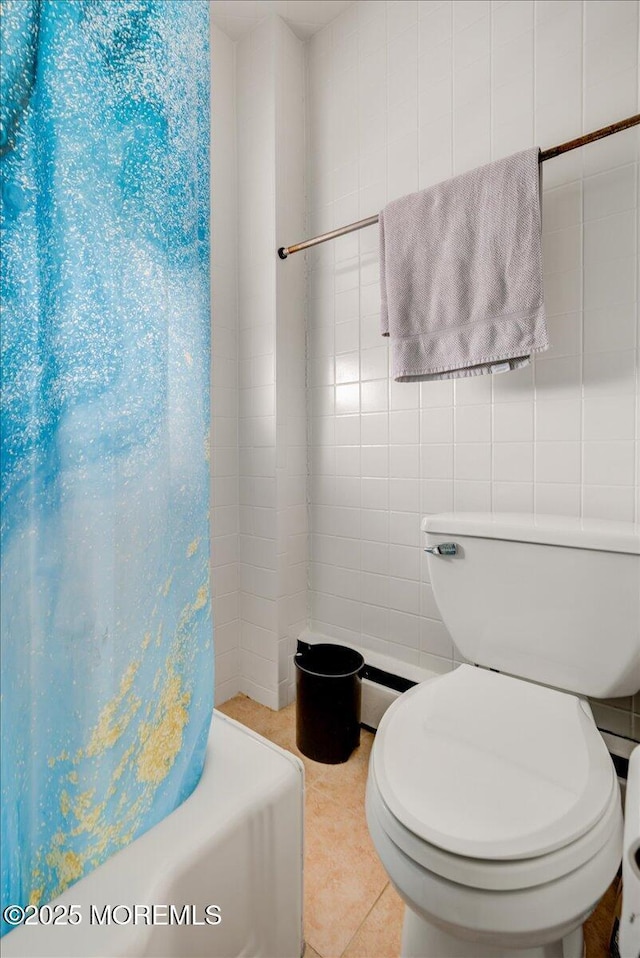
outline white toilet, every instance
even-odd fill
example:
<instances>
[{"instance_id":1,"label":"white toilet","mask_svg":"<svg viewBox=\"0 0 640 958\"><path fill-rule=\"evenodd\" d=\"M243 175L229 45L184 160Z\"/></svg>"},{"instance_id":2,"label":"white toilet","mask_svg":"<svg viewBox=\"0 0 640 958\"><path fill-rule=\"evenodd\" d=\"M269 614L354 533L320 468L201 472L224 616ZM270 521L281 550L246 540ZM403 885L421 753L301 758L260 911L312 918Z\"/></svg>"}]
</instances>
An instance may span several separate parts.
<instances>
[{"instance_id":1,"label":"white toilet","mask_svg":"<svg viewBox=\"0 0 640 958\"><path fill-rule=\"evenodd\" d=\"M431 582L440 611L458 649L471 663L413 687L386 711L374 741L367 785L367 820L374 844L394 886L406 903L402 949L405 958L583 958L582 925L615 875L621 860L622 814L616 773L585 696L612 697L632 695L640 689L640 527L632 524L531 516L460 513L429 516L424 520Z\"/></svg>"}]
</instances>

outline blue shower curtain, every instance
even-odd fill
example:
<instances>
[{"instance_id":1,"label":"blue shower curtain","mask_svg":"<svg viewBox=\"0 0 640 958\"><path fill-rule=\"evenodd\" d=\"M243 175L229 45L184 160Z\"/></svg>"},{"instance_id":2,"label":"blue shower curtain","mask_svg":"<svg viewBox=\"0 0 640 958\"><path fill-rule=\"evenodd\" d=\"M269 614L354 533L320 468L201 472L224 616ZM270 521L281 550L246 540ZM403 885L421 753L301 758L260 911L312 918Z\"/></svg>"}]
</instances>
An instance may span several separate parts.
<instances>
[{"instance_id":1,"label":"blue shower curtain","mask_svg":"<svg viewBox=\"0 0 640 958\"><path fill-rule=\"evenodd\" d=\"M172 811L194 789L201 773L212 708L213 664L209 587L209 235L208 131L209 127L208 3L204 0L2 0L2 107L0 134L2 274L1 302L2 388L2 702L2 905L46 902Z\"/></svg>"}]
</instances>

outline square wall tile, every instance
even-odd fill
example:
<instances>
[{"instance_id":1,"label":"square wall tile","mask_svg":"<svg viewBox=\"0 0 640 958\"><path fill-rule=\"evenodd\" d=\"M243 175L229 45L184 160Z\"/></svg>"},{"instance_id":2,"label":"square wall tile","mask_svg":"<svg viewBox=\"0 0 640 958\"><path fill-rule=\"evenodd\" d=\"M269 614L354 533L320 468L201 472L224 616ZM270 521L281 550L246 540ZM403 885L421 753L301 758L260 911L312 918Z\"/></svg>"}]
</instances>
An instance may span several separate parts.
<instances>
[{"instance_id":1,"label":"square wall tile","mask_svg":"<svg viewBox=\"0 0 640 958\"><path fill-rule=\"evenodd\" d=\"M487 442L491 441L491 407L488 403L480 405L460 405L455 408L455 442L460 443Z\"/></svg>"},{"instance_id":2,"label":"square wall tile","mask_svg":"<svg viewBox=\"0 0 640 958\"><path fill-rule=\"evenodd\" d=\"M584 482L588 485L633 485L635 466L635 443L630 441L619 441L615 442L584 442Z\"/></svg>"},{"instance_id":3,"label":"square wall tile","mask_svg":"<svg viewBox=\"0 0 640 958\"><path fill-rule=\"evenodd\" d=\"M530 513L534 511L534 487L533 482L510 481L508 482L494 481L492 485L492 505L495 512L503 512Z\"/></svg>"},{"instance_id":4,"label":"square wall tile","mask_svg":"<svg viewBox=\"0 0 640 958\"><path fill-rule=\"evenodd\" d=\"M584 399L584 439L588 441L625 440L633 440L635 433L635 404L634 397L630 395L620 396L602 396L598 398Z\"/></svg>"},{"instance_id":5,"label":"square wall tile","mask_svg":"<svg viewBox=\"0 0 640 958\"><path fill-rule=\"evenodd\" d=\"M455 479L474 480L490 479L491 475L491 445L487 443L456 443L455 448L454 471Z\"/></svg>"},{"instance_id":6,"label":"square wall tile","mask_svg":"<svg viewBox=\"0 0 640 958\"><path fill-rule=\"evenodd\" d=\"M527 442L533 440L534 409L533 403L496 403L493 407L493 439L495 443L508 442Z\"/></svg>"},{"instance_id":7,"label":"square wall tile","mask_svg":"<svg viewBox=\"0 0 640 958\"><path fill-rule=\"evenodd\" d=\"M556 400L552 401L538 401L535 406L535 437L537 441L551 441L570 440L577 441L581 440L582 420L582 405L580 400Z\"/></svg>"},{"instance_id":8,"label":"square wall tile","mask_svg":"<svg viewBox=\"0 0 640 958\"><path fill-rule=\"evenodd\" d=\"M636 129L571 152L544 164L542 210L545 303L550 345L523 368L506 374L417 383L395 383L390 365L390 342L380 336L381 278L378 229L361 230L310 252L307 258L307 399L310 441L308 485L312 528L311 619L332 636L443 672L461 659L442 625L431 591L419 528L421 515L452 510L526 512L639 521L640 433L637 232L639 141ZM310 42L306 127L308 236L372 214L393 199L537 143L544 149L637 110L637 2L552 0L392 0L357 4ZM253 453L263 418L267 445L282 434L275 412L264 415L262 388L273 385L274 341L264 331L275 311L265 305L262 284L272 290L272 266L246 270L251 296L240 286L240 429L235 432L236 398L235 371L216 363L221 376L215 404L221 418L217 482L240 476L242 538L272 531L266 504L257 508L251 483L273 463ZM217 516L223 530L234 523L233 488L224 486ZM609 724L630 724L615 704L599 703ZM218 355L237 359L233 337L225 337ZM239 73L249 71L257 94L257 75L244 60ZM346 569L368 577L335 576L335 569ZM231 570L220 577L220 589L234 581ZM270 205L261 217L271 233ZM234 446L239 438L243 454L239 461Z\"/></svg>"},{"instance_id":9,"label":"square wall tile","mask_svg":"<svg viewBox=\"0 0 640 958\"><path fill-rule=\"evenodd\" d=\"M534 489L534 507L537 514L561 515L572 517L578 517L581 513L581 488L579 484L573 483L557 483L536 481Z\"/></svg>"},{"instance_id":10,"label":"square wall tile","mask_svg":"<svg viewBox=\"0 0 640 958\"><path fill-rule=\"evenodd\" d=\"M533 443L496 443L493 448L493 477L495 481L500 482L511 481L509 482L530 483L533 479L533 471L534 456Z\"/></svg>"},{"instance_id":11,"label":"square wall tile","mask_svg":"<svg viewBox=\"0 0 640 958\"><path fill-rule=\"evenodd\" d=\"M576 483L581 481L581 445L577 442L559 442L540 442L536 443L535 480L540 483Z\"/></svg>"}]
</instances>

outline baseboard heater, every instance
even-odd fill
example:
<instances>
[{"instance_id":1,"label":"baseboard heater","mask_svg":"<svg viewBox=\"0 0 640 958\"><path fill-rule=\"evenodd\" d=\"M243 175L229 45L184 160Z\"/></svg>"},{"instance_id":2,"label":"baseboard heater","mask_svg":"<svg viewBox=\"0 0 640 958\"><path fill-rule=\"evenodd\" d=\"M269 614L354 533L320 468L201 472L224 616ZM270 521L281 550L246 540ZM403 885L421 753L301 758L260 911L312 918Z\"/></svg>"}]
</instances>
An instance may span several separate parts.
<instances>
[{"instance_id":1,"label":"baseboard heater","mask_svg":"<svg viewBox=\"0 0 640 958\"><path fill-rule=\"evenodd\" d=\"M361 671L362 687L361 726L367 730L375 733L386 710L400 695L418 683L405 677L386 671L365 663ZM609 751L619 779L626 782L630 753L639 742L600 729L601 733ZM298 652L312 647L310 643L298 639L297 644Z\"/></svg>"},{"instance_id":2,"label":"baseboard heater","mask_svg":"<svg viewBox=\"0 0 640 958\"><path fill-rule=\"evenodd\" d=\"M401 694L418 683L414 681L365 663L361 671L362 687L361 726L371 732L375 732L385 711L397 698ZM310 650L312 643L297 638L297 652L304 652Z\"/></svg>"},{"instance_id":3,"label":"baseboard heater","mask_svg":"<svg viewBox=\"0 0 640 958\"><path fill-rule=\"evenodd\" d=\"M375 732L386 710L401 694L417 684L413 681L380 669L365 663L361 673L362 681L362 695L361 726L370 731Z\"/></svg>"}]
</instances>

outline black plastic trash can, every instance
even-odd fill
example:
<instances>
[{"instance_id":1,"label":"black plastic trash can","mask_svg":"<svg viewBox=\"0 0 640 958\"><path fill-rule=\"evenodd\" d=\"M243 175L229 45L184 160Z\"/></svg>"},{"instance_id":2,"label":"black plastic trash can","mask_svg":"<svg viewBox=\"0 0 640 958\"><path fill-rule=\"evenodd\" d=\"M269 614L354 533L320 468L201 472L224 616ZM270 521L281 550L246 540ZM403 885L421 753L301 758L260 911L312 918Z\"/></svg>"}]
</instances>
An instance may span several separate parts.
<instances>
[{"instance_id":1,"label":"black plastic trash can","mask_svg":"<svg viewBox=\"0 0 640 958\"><path fill-rule=\"evenodd\" d=\"M306 756L318 762L329 764L345 763L360 742L361 672L364 665L362 654L343 646L323 643L299 648L294 657L296 669L296 741L298 749Z\"/></svg>"}]
</instances>

